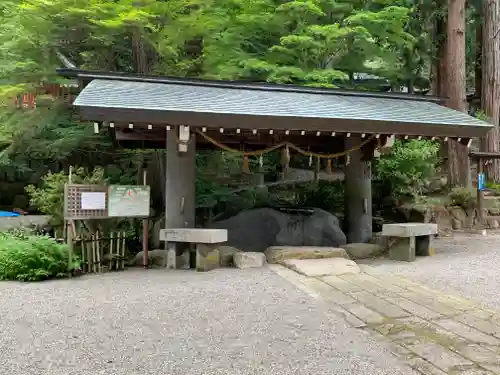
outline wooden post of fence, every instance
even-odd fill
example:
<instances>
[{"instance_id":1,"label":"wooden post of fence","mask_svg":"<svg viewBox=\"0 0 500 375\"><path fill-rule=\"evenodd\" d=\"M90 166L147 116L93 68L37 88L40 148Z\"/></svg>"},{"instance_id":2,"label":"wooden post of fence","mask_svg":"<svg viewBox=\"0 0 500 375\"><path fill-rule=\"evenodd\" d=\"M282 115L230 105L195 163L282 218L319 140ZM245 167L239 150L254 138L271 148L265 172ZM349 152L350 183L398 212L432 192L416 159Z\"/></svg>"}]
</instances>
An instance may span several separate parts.
<instances>
[{"instance_id":1,"label":"wooden post of fence","mask_svg":"<svg viewBox=\"0 0 500 375\"><path fill-rule=\"evenodd\" d=\"M92 256L93 259L92 264L92 272L95 273L96 273L96 261L97 257L96 252L96 239L95 234L92 234L91 237Z\"/></svg>"},{"instance_id":2,"label":"wooden post of fence","mask_svg":"<svg viewBox=\"0 0 500 375\"><path fill-rule=\"evenodd\" d=\"M90 235L88 236L88 240L86 243L87 255L88 253L87 260L87 265L88 273L91 273L92 271L92 266L94 261L93 257L92 246L92 235Z\"/></svg>"},{"instance_id":3,"label":"wooden post of fence","mask_svg":"<svg viewBox=\"0 0 500 375\"><path fill-rule=\"evenodd\" d=\"M73 276L72 275L72 258L74 247L74 243L73 230L68 220L66 223L67 240L68 250L68 267L69 277Z\"/></svg>"},{"instance_id":4,"label":"wooden post of fence","mask_svg":"<svg viewBox=\"0 0 500 375\"><path fill-rule=\"evenodd\" d=\"M79 243L81 247L81 271L84 272L85 272L85 255L86 249L85 244L83 238L80 238Z\"/></svg>"},{"instance_id":5,"label":"wooden post of fence","mask_svg":"<svg viewBox=\"0 0 500 375\"><path fill-rule=\"evenodd\" d=\"M110 232L110 238L109 255L109 268L110 272L112 270L113 260L113 241L115 234L115 232Z\"/></svg>"},{"instance_id":6,"label":"wooden post of fence","mask_svg":"<svg viewBox=\"0 0 500 375\"><path fill-rule=\"evenodd\" d=\"M122 232L122 238L121 255L121 267L119 267L123 270L124 269L125 261L125 257L126 239L126 233L124 232Z\"/></svg>"},{"instance_id":7,"label":"wooden post of fence","mask_svg":"<svg viewBox=\"0 0 500 375\"><path fill-rule=\"evenodd\" d=\"M98 229L95 234L96 252L97 270L98 274L102 272L101 255L100 237Z\"/></svg>"},{"instance_id":8,"label":"wooden post of fence","mask_svg":"<svg viewBox=\"0 0 500 375\"><path fill-rule=\"evenodd\" d=\"M148 268L148 222L149 218L144 218L143 221L143 242L142 240L143 248L143 264L144 268ZM143 171L143 185L146 186L147 184L147 171L145 168Z\"/></svg>"},{"instance_id":9,"label":"wooden post of fence","mask_svg":"<svg viewBox=\"0 0 500 375\"><path fill-rule=\"evenodd\" d=\"M68 247L68 267L69 277L71 277L72 265L72 259L74 243L73 229L71 225L71 221L66 221L65 219L64 224L64 225L66 233L66 239ZM72 166L70 166L69 169L68 184L71 184L72 180ZM65 187L65 195L67 194L67 190Z\"/></svg>"},{"instance_id":10,"label":"wooden post of fence","mask_svg":"<svg viewBox=\"0 0 500 375\"><path fill-rule=\"evenodd\" d=\"M484 224L484 194L482 190L483 188L480 184L480 180L484 171L484 160L482 157L478 157L477 162L477 208L478 212L477 215L479 222L480 225Z\"/></svg>"}]
</instances>

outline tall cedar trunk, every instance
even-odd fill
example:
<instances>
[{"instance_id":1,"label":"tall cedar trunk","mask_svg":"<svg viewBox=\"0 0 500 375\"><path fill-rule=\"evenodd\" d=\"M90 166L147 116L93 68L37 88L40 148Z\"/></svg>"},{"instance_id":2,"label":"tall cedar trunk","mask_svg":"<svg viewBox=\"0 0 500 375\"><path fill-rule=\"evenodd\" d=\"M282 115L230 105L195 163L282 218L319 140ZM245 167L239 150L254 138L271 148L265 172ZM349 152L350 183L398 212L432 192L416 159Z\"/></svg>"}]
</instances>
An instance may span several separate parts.
<instances>
[{"instance_id":1,"label":"tall cedar trunk","mask_svg":"<svg viewBox=\"0 0 500 375\"><path fill-rule=\"evenodd\" d=\"M446 82L447 66L446 62L447 56L447 34L446 36L447 28L447 24L446 15L439 15L436 19L433 28L433 42L435 49L431 69L431 86L432 94L439 97L444 98L447 96L446 89ZM448 157L448 149L447 144L441 144L439 155L442 158L447 161ZM436 5L439 7L446 5L441 2ZM447 169L447 162L445 166Z\"/></svg>"},{"instance_id":2,"label":"tall cedar trunk","mask_svg":"<svg viewBox=\"0 0 500 375\"><path fill-rule=\"evenodd\" d=\"M433 40L436 51L433 59L431 77L432 94L441 97L445 97L446 93L445 89L447 64L446 63L447 52L446 48L447 44L446 27L447 23L444 16L438 16L435 21L433 33Z\"/></svg>"},{"instance_id":3,"label":"tall cedar trunk","mask_svg":"<svg viewBox=\"0 0 500 375\"><path fill-rule=\"evenodd\" d=\"M463 112L467 111L466 93L465 38L465 10L466 0L448 0L447 37L446 59L447 65L447 81L446 86L447 106L453 109ZM470 163L468 153L468 148L454 140L448 140L448 164L449 183L451 187L461 186L468 187L471 185Z\"/></svg>"},{"instance_id":4,"label":"tall cedar trunk","mask_svg":"<svg viewBox=\"0 0 500 375\"><path fill-rule=\"evenodd\" d=\"M499 27L500 18L498 13L500 0L484 0L483 5L483 13L484 23L482 35L482 77L481 100L481 107L491 123L496 126L485 137L481 138L481 150L489 152L499 152L499 121L500 89L499 85L500 73L500 69L497 65L500 61L500 37L496 34ZM488 180L500 183L500 164L498 160L494 160L493 162L487 165L486 170Z\"/></svg>"},{"instance_id":5,"label":"tall cedar trunk","mask_svg":"<svg viewBox=\"0 0 500 375\"><path fill-rule=\"evenodd\" d=\"M476 14L476 34L475 57L476 57L475 62L475 88L474 99L479 99L480 103L479 107L482 107L481 99L482 95L482 59L483 37L483 31L482 18L481 14Z\"/></svg>"},{"instance_id":6,"label":"tall cedar trunk","mask_svg":"<svg viewBox=\"0 0 500 375\"><path fill-rule=\"evenodd\" d=\"M164 151L159 150L154 151L150 160L147 166L147 182L151 187L151 192L153 205L157 212L163 212L165 205L165 175L166 177L164 161L165 157ZM150 67L153 56L148 55L148 49L146 45L139 29L135 28L132 31L132 56L135 67L136 73L146 75L150 73Z\"/></svg>"},{"instance_id":7,"label":"tall cedar trunk","mask_svg":"<svg viewBox=\"0 0 500 375\"><path fill-rule=\"evenodd\" d=\"M147 56L142 36L138 30L134 28L132 32L132 54L135 65L136 72L140 74L148 74L148 65Z\"/></svg>"}]
</instances>

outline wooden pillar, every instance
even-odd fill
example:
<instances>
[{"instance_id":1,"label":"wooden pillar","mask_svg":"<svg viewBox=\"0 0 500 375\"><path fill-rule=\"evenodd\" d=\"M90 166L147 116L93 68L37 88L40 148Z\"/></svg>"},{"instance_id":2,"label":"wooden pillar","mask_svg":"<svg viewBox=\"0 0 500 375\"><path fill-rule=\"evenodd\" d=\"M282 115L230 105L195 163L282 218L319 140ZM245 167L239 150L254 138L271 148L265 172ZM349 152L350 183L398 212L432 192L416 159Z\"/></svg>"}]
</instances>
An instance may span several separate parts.
<instances>
[{"instance_id":1,"label":"wooden pillar","mask_svg":"<svg viewBox=\"0 0 500 375\"><path fill-rule=\"evenodd\" d=\"M349 243L365 243L371 240L372 236L372 200L371 177L371 160L364 160L362 149L350 153L344 170L345 178L345 218L347 226L347 239ZM362 138L353 136L345 139L345 149L348 150L360 144L363 140Z\"/></svg>"},{"instance_id":2,"label":"wooden pillar","mask_svg":"<svg viewBox=\"0 0 500 375\"><path fill-rule=\"evenodd\" d=\"M195 134L190 134L188 143L180 144L179 140L186 137L186 132L181 136L179 132L179 127L175 127L167 131L166 154L166 221L165 219L166 228L195 228L195 205L196 161ZM165 246L168 251L167 256L167 268L190 268L191 251L188 245L184 243L165 243ZM182 149L185 151L178 151Z\"/></svg>"},{"instance_id":3,"label":"wooden pillar","mask_svg":"<svg viewBox=\"0 0 500 375\"><path fill-rule=\"evenodd\" d=\"M191 134L189 143L187 146L187 152L179 152L179 127L175 127L167 133L166 179L166 228L195 228L195 206L196 160L196 155L195 134Z\"/></svg>"},{"instance_id":4,"label":"wooden pillar","mask_svg":"<svg viewBox=\"0 0 500 375\"><path fill-rule=\"evenodd\" d=\"M484 224L485 219L484 216L484 194L482 190L480 189L479 178L482 173L484 173L484 160L482 157L478 157L477 162L477 187L476 185L477 191L477 217L480 225Z\"/></svg>"}]
</instances>

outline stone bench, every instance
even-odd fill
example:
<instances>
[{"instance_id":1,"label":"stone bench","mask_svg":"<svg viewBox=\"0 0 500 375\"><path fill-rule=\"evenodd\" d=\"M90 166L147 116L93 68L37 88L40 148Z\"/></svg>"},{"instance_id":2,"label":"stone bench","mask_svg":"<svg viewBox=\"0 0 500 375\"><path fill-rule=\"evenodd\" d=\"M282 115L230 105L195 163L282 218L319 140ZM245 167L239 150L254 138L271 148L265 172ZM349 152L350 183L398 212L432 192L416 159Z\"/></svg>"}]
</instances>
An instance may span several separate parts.
<instances>
[{"instance_id":1,"label":"stone bench","mask_svg":"<svg viewBox=\"0 0 500 375\"><path fill-rule=\"evenodd\" d=\"M397 242L389 250L389 258L392 260L406 261L410 262L415 260L416 256L426 256L433 255L432 240L434 236L438 233L438 225L429 223L400 223L396 224L384 224L382 228L382 236L393 237L399 238Z\"/></svg>"},{"instance_id":2,"label":"stone bench","mask_svg":"<svg viewBox=\"0 0 500 375\"><path fill-rule=\"evenodd\" d=\"M219 246L226 242L228 237L227 230L219 229L181 228L174 228L170 229L164 229L160 230L160 240L166 242L167 256L167 268L175 269L182 268L190 268L191 246L194 245L196 252L196 269L199 271L207 271L219 267L220 261Z\"/></svg>"}]
</instances>

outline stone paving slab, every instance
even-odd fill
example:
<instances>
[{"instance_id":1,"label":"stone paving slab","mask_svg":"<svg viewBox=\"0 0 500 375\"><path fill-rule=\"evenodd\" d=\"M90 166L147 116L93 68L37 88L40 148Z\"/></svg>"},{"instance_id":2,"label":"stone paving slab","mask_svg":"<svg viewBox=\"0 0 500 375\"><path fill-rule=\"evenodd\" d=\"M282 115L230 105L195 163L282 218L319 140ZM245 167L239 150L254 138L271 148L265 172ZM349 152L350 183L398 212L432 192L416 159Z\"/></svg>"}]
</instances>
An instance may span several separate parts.
<instances>
[{"instance_id":1,"label":"stone paving slab","mask_svg":"<svg viewBox=\"0 0 500 375\"><path fill-rule=\"evenodd\" d=\"M345 274L360 274L360 267L352 260L339 257L340 258L317 259L285 259L282 264L300 274L310 277L333 276L337 276Z\"/></svg>"},{"instance_id":2,"label":"stone paving slab","mask_svg":"<svg viewBox=\"0 0 500 375\"><path fill-rule=\"evenodd\" d=\"M393 290L398 292L402 292L409 286L410 280L403 280L398 277L393 277L392 275L382 274L374 269L372 268L367 268L367 266L359 266L363 273L359 274L364 276L359 280L370 281L380 286L387 290Z\"/></svg>"},{"instance_id":3,"label":"stone paving slab","mask_svg":"<svg viewBox=\"0 0 500 375\"><path fill-rule=\"evenodd\" d=\"M410 350L401 345L389 340L387 343L390 350L396 355L401 358L403 358L407 361L416 357L416 354ZM379 340L382 339L386 339L386 337L380 334L378 338Z\"/></svg>"},{"instance_id":4,"label":"stone paving slab","mask_svg":"<svg viewBox=\"0 0 500 375\"><path fill-rule=\"evenodd\" d=\"M443 371L438 368L431 363L427 361L420 357L416 357L416 358L409 359L408 362L410 366L423 374L434 375L446 375L446 372Z\"/></svg>"},{"instance_id":5,"label":"stone paving slab","mask_svg":"<svg viewBox=\"0 0 500 375\"><path fill-rule=\"evenodd\" d=\"M413 292L428 296L432 296L436 298L440 301L452 306L457 310L465 311L477 308L477 303L463 298L459 297L459 292L452 292L445 294L441 291L432 289L426 286L402 277L388 274L367 265L363 265L360 267L362 271L386 283L391 283Z\"/></svg>"},{"instance_id":6,"label":"stone paving slab","mask_svg":"<svg viewBox=\"0 0 500 375\"><path fill-rule=\"evenodd\" d=\"M337 276L327 276L320 279L323 281L334 288L345 293L360 291L363 289L347 281L342 279Z\"/></svg>"},{"instance_id":7,"label":"stone paving slab","mask_svg":"<svg viewBox=\"0 0 500 375\"><path fill-rule=\"evenodd\" d=\"M500 320L496 320L496 324L492 319L490 314L480 311L473 311L475 310L465 313L454 316L455 320L465 324L489 335L499 338L500 336Z\"/></svg>"},{"instance_id":8,"label":"stone paving slab","mask_svg":"<svg viewBox=\"0 0 500 375\"><path fill-rule=\"evenodd\" d=\"M360 319L342 307L338 305L332 305L334 306L330 306L330 311L334 312L337 315L339 315L344 318L345 321L352 326L356 328L366 328L368 324L364 321Z\"/></svg>"},{"instance_id":9,"label":"stone paving slab","mask_svg":"<svg viewBox=\"0 0 500 375\"><path fill-rule=\"evenodd\" d=\"M403 297L387 297L386 300L395 304L399 306L403 309L411 313L412 315L431 320L432 319L440 318L442 315L422 305L407 299Z\"/></svg>"},{"instance_id":10,"label":"stone paving slab","mask_svg":"<svg viewBox=\"0 0 500 375\"><path fill-rule=\"evenodd\" d=\"M384 316L373 310L360 303L354 303L343 306L346 310L368 324L376 325L384 322L385 320Z\"/></svg>"},{"instance_id":11,"label":"stone paving slab","mask_svg":"<svg viewBox=\"0 0 500 375\"><path fill-rule=\"evenodd\" d=\"M436 290L406 279L379 272L362 265L362 273L355 275L330 276L318 278L308 278L287 269L286 279L307 293L326 303L331 311L342 317L352 326L367 330L378 339L387 342L388 347L400 360L424 375L500 375L500 311L483 308L478 303ZM276 266L275 272L283 274L284 267Z\"/></svg>"},{"instance_id":12,"label":"stone paving slab","mask_svg":"<svg viewBox=\"0 0 500 375\"><path fill-rule=\"evenodd\" d=\"M500 374L500 366L496 365L491 365L487 364L489 365L483 365L483 367L490 371L489 374L489 375L494 374Z\"/></svg>"},{"instance_id":13,"label":"stone paving slab","mask_svg":"<svg viewBox=\"0 0 500 375\"><path fill-rule=\"evenodd\" d=\"M472 362L429 339L412 344L407 344L406 347L415 353L420 357L446 373L450 373L458 367L469 366L473 366Z\"/></svg>"},{"instance_id":14,"label":"stone paving slab","mask_svg":"<svg viewBox=\"0 0 500 375\"><path fill-rule=\"evenodd\" d=\"M376 292L388 290L381 285L377 284L376 279L370 275L366 274L362 274L354 275L351 274L347 275L343 275L338 277L345 281L358 287L363 290L370 292Z\"/></svg>"},{"instance_id":15,"label":"stone paving slab","mask_svg":"<svg viewBox=\"0 0 500 375\"><path fill-rule=\"evenodd\" d=\"M454 348L454 351L466 358L477 363L481 363L486 364L500 366L500 355L480 345L462 345Z\"/></svg>"},{"instance_id":16,"label":"stone paving slab","mask_svg":"<svg viewBox=\"0 0 500 375\"><path fill-rule=\"evenodd\" d=\"M500 341L496 338L490 335L481 332L460 322L458 322L452 319L444 319L442 320L436 320L435 323L447 330L456 334L468 340L473 343L495 346L500 346Z\"/></svg>"},{"instance_id":17,"label":"stone paving slab","mask_svg":"<svg viewBox=\"0 0 500 375\"><path fill-rule=\"evenodd\" d=\"M285 267L279 266L280 265L269 264L268 267L280 276L294 285L300 290L307 294L311 297L317 299L321 298L319 294L311 287L312 285L309 280L315 280L317 279L308 278L302 275L296 273ZM356 328L364 328L368 325L363 321L343 308L340 304L333 303L329 305L329 310L342 317L347 323ZM336 290L332 289L335 294Z\"/></svg>"},{"instance_id":18,"label":"stone paving slab","mask_svg":"<svg viewBox=\"0 0 500 375\"><path fill-rule=\"evenodd\" d=\"M445 316L453 316L457 315L460 311L455 308L452 304L447 301L442 301L435 297L423 294L418 292L412 291L405 291L401 293L400 292L400 296L411 301L423 306L425 306L431 310Z\"/></svg>"},{"instance_id":19,"label":"stone paving slab","mask_svg":"<svg viewBox=\"0 0 500 375\"><path fill-rule=\"evenodd\" d=\"M405 317L409 316L409 313L398 306L384 300L369 292L365 291L355 292L349 294L366 306L370 306L371 309L387 317L392 318L398 318Z\"/></svg>"},{"instance_id":20,"label":"stone paving slab","mask_svg":"<svg viewBox=\"0 0 500 375\"><path fill-rule=\"evenodd\" d=\"M351 304L357 302L354 298L338 290L332 289L329 285L322 281L314 278L308 278L310 279L303 280L303 284L308 287L324 299L329 300L339 305Z\"/></svg>"}]
</instances>

